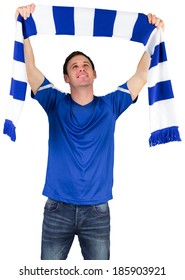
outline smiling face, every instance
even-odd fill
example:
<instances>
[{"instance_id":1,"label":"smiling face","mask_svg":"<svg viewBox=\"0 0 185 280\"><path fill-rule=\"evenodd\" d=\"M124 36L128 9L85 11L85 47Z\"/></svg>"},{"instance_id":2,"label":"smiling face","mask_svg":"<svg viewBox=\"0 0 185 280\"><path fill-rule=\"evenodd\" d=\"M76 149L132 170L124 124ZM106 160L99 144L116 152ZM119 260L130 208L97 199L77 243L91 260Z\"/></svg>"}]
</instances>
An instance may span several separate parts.
<instances>
[{"instance_id":1,"label":"smiling face","mask_svg":"<svg viewBox=\"0 0 185 280\"><path fill-rule=\"evenodd\" d=\"M96 78L96 72L97 71L93 70L91 62L85 56L81 55L76 55L69 60L67 67L67 74L64 75L64 79L66 83L69 83L70 87L73 88L88 86L92 86L95 78Z\"/></svg>"}]
</instances>

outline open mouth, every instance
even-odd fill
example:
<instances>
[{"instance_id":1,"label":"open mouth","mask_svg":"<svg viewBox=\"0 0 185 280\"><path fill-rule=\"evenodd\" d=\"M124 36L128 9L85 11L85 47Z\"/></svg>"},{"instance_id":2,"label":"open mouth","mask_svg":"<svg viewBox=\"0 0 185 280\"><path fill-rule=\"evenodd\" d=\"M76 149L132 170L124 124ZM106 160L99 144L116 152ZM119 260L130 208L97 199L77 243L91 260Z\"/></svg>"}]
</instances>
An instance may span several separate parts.
<instances>
[{"instance_id":1,"label":"open mouth","mask_svg":"<svg viewBox=\"0 0 185 280\"><path fill-rule=\"evenodd\" d=\"M79 78L87 77L87 74L81 74L76 77Z\"/></svg>"}]
</instances>

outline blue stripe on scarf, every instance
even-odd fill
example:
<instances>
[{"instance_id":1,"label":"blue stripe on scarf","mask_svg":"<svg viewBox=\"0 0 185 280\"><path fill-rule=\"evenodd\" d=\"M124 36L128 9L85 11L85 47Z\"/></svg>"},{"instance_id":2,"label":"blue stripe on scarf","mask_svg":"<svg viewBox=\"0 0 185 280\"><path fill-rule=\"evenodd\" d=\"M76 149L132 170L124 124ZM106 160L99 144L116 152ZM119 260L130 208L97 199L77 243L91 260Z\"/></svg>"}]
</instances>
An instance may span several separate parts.
<instances>
[{"instance_id":1,"label":"blue stripe on scarf","mask_svg":"<svg viewBox=\"0 0 185 280\"><path fill-rule=\"evenodd\" d=\"M151 59L152 57L150 67L151 68L157 65L162 62L167 61L167 56L165 47L165 43L163 42L161 43L155 47L153 55L152 54Z\"/></svg>"},{"instance_id":2,"label":"blue stripe on scarf","mask_svg":"<svg viewBox=\"0 0 185 280\"><path fill-rule=\"evenodd\" d=\"M155 26L151 24L148 23L148 18L145 14L139 13L138 12L138 17L134 27L133 30L132 36L130 40L133 41L143 43L141 44L146 45L147 42L151 34L151 33L155 28Z\"/></svg>"},{"instance_id":3,"label":"blue stripe on scarf","mask_svg":"<svg viewBox=\"0 0 185 280\"><path fill-rule=\"evenodd\" d=\"M14 97L12 98L19 100L24 101L25 99L27 84L28 83L24 82L18 81L12 78L11 81L10 95Z\"/></svg>"},{"instance_id":4,"label":"blue stripe on scarf","mask_svg":"<svg viewBox=\"0 0 185 280\"><path fill-rule=\"evenodd\" d=\"M25 62L24 55L24 45L22 43L15 41L14 46L14 54L13 56L14 60L21 62L25 63L23 62Z\"/></svg>"},{"instance_id":5,"label":"blue stripe on scarf","mask_svg":"<svg viewBox=\"0 0 185 280\"><path fill-rule=\"evenodd\" d=\"M55 21L56 34L74 35L75 34L74 19L74 7L61 7L53 6L53 13L54 23Z\"/></svg>"},{"instance_id":6,"label":"blue stripe on scarf","mask_svg":"<svg viewBox=\"0 0 185 280\"><path fill-rule=\"evenodd\" d=\"M22 21L23 33L24 39L25 39L29 37L37 34L37 29L33 18L31 14L30 17L25 20L22 17L20 21L21 23Z\"/></svg>"},{"instance_id":7,"label":"blue stripe on scarf","mask_svg":"<svg viewBox=\"0 0 185 280\"><path fill-rule=\"evenodd\" d=\"M173 98L174 97L172 87L171 81L169 80L167 81L163 81L156 84L155 86L151 87L148 88L149 100L149 105L153 105L155 102L164 100Z\"/></svg>"},{"instance_id":8,"label":"blue stripe on scarf","mask_svg":"<svg viewBox=\"0 0 185 280\"><path fill-rule=\"evenodd\" d=\"M113 10L109 10L95 9L94 24L94 29L93 36L99 36L112 37L114 24L115 19L116 15L117 12Z\"/></svg>"}]
</instances>

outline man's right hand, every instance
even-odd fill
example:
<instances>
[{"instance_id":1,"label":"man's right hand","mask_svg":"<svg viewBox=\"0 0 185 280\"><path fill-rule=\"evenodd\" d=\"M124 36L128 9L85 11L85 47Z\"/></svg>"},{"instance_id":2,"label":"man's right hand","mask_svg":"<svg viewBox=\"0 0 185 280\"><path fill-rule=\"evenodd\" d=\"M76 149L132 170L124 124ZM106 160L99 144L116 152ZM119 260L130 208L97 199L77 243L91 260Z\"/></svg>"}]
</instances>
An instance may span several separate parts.
<instances>
[{"instance_id":1,"label":"man's right hand","mask_svg":"<svg viewBox=\"0 0 185 280\"><path fill-rule=\"evenodd\" d=\"M19 14L26 20L28 17L29 19L30 14L32 14L34 12L35 8L36 7L34 3L31 4L26 6L24 6L18 7L16 10L15 16L16 20Z\"/></svg>"}]
</instances>

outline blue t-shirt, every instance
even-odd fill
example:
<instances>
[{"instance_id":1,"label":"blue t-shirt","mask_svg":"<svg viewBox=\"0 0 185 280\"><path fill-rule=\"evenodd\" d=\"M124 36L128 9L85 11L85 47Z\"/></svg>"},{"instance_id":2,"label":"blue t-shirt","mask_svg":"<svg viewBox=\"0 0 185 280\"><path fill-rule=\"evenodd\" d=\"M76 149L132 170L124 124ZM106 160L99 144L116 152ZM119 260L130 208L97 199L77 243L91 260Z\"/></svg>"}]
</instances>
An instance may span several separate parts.
<instances>
[{"instance_id":1,"label":"blue t-shirt","mask_svg":"<svg viewBox=\"0 0 185 280\"><path fill-rule=\"evenodd\" d=\"M45 184L43 191L43 195L55 200L80 205L92 205L104 203L112 198L113 175L114 153L114 138L115 124L117 119L133 102L129 91L126 84L119 86L117 90L104 96L94 96L93 101L83 106L73 101L70 94L58 91L46 78L35 96L32 95L41 105L47 114L49 123L49 128L48 159Z\"/></svg>"}]
</instances>

